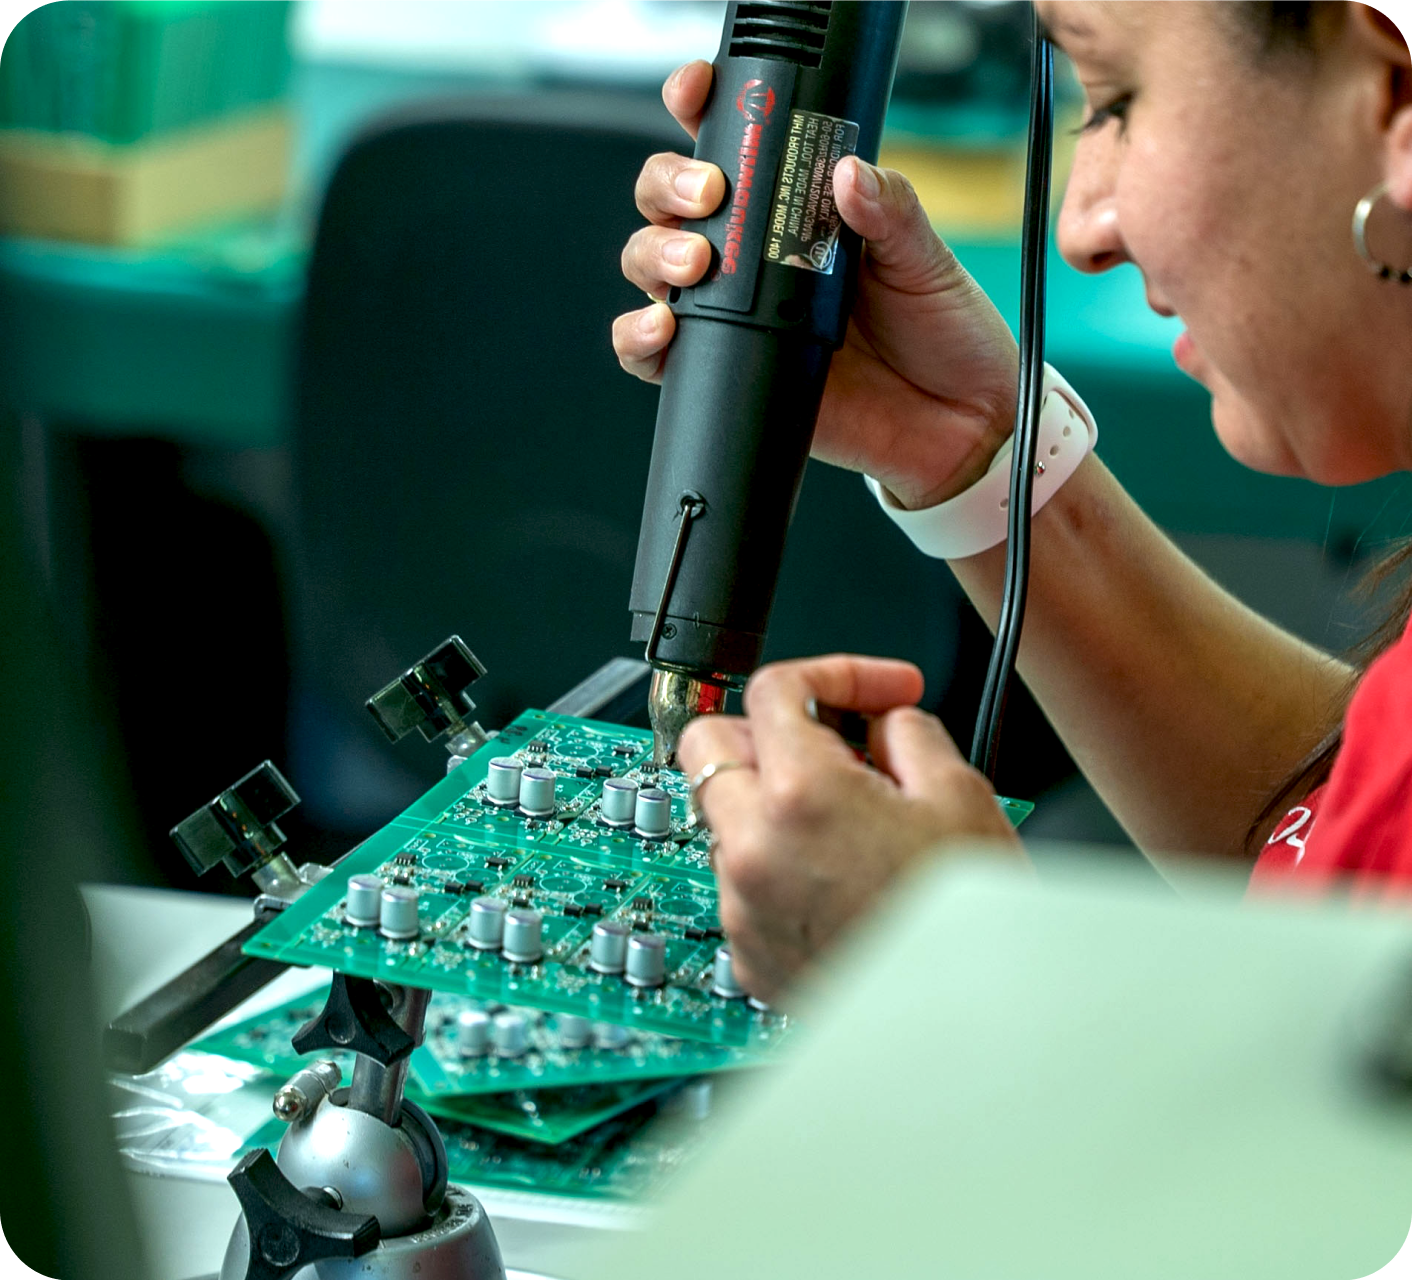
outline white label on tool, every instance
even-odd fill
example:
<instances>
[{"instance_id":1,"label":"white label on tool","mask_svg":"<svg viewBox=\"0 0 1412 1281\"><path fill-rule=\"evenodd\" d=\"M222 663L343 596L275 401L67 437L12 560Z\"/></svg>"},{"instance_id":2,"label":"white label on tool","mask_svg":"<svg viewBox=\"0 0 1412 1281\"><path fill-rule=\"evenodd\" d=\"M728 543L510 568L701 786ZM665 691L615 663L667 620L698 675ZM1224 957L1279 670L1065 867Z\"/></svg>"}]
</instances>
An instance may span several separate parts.
<instances>
[{"instance_id":1,"label":"white label on tool","mask_svg":"<svg viewBox=\"0 0 1412 1281\"><path fill-rule=\"evenodd\" d=\"M833 200L832 176L838 160L857 151L858 124L818 113L796 110L791 112L790 125L766 235L764 260L829 274L834 264L841 221Z\"/></svg>"}]
</instances>

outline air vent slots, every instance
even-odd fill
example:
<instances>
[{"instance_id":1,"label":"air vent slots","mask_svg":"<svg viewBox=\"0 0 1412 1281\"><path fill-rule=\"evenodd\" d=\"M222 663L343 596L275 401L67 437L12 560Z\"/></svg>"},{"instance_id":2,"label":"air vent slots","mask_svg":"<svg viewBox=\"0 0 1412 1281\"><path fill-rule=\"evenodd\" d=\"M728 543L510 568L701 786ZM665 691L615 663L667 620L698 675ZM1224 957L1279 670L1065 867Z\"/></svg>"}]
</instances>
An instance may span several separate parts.
<instances>
[{"instance_id":1,"label":"air vent slots","mask_svg":"<svg viewBox=\"0 0 1412 1281\"><path fill-rule=\"evenodd\" d=\"M752 57L792 62L805 67L817 68L820 64L830 18L831 2L808 3L803 0L774 0L774 2L740 3L737 8L728 51L730 56Z\"/></svg>"}]
</instances>

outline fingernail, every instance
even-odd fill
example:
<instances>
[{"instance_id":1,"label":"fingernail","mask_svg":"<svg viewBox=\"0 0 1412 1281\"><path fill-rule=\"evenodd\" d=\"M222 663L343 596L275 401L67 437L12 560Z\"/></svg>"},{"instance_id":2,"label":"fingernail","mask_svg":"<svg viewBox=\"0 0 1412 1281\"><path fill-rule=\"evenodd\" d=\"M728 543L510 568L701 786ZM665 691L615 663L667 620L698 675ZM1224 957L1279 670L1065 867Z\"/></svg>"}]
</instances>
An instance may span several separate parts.
<instances>
[{"instance_id":1,"label":"fingernail","mask_svg":"<svg viewBox=\"0 0 1412 1281\"><path fill-rule=\"evenodd\" d=\"M674 238L665 242L662 249L662 255L665 261L672 265L683 266L687 263L693 247L692 239L683 236Z\"/></svg>"},{"instance_id":2,"label":"fingernail","mask_svg":"<svg viewBox=\"0 0 1412 1281\"><path fill-rule=\"evenodd\" d=\"M881 185L877 172L872 166L860 160L855 160L854 171L854 188L859 195L870 200L876 199L880 193Z\"/></svg>"},{"instance_id":3,"label":"fingernail","mask_svg":"<svg viewBox=\"0 0 1412 1281\"><path fill-rule=\"evenodd\" d=\"M708 178L708 171L703 168L693 166L682 170L675 177L674 186L678 196L695 204L701 201Z\"/></svg>"},{"instance_id":4,"label":"fingernail","mask_svg":"<svg viewBox=\"0 0 1412 1281\"><path fill-rule=\"evenodd\" d=\"M640 314L637 323L638 331L645 335L653 335L658 331L660 323L660 315L657 311L655 305L650 305L647 309Z\"/></svg>"}]
</instances>

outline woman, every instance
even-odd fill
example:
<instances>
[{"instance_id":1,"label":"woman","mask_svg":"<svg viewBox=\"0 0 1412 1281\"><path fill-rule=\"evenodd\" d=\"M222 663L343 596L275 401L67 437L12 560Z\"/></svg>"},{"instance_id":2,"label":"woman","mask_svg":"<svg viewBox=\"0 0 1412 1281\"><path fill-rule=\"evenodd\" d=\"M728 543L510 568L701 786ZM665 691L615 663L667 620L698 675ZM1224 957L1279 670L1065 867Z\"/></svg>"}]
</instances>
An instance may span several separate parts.
<instances>
[{"instance_id":1,"label":"woman","mask_svg":"<svg viewBox=\"0 0 1412 1281\"><path fill-rule=\"evenodd\" d=\"M1412 62L1395 24L1363 4L1040 0L1039 16L1082 80L1088 107L1058 225L1058 246L1071 266L1094 273L1132 262L1142 273L1153 310L1185 321L1173 359L1211 392L1215 433L1232 456L1254 468L1340 486L1412 467L1412 101ZM1211 582L1142 513L1092 453L1035 517L1030 595L1019 670L1090 781L1141 848L1244 860L1266 835L1255 876L1315 884L1341 874L1376 884L1412 883L1412 637L1399 636L1360 680L1353 669L1263 621ZM1025 857L989 791L935 719L915 708L923 678L910 664L837 656L765 667L747 685L744 717L709 717L690 726L679 751L686 772L717 766L698 798L717 836L722 915L744 982L760 996L775 993L866 903L866 892L938 840L991 838L1000 857ZM837 209L868 243L852 325L833 366L813 452L878 479L895 507L928 510L974 484L1012 430L1017 348L1001 318L931 230L906 178L848 158L835 171ZM676 229L716 206L725 188L717 169L663 154L645 165L636 197L649 222L624 249L624 273L652 296L699 279L709 263L706 242ZM659 303L615 322L614 348L628 371L655 380L669 354L673 315ZM810 697L872 714L871 770L805 713ZM1004 544L950 564L982 615L996 618ZM677 71L663 90L667 106L692 134L709 89L711 67L698 61ZM1349 229L1356 205L1373 195L1362 257ZM1343 745L1321 784L1341 724Z\"/></svg>"}]
</instances>

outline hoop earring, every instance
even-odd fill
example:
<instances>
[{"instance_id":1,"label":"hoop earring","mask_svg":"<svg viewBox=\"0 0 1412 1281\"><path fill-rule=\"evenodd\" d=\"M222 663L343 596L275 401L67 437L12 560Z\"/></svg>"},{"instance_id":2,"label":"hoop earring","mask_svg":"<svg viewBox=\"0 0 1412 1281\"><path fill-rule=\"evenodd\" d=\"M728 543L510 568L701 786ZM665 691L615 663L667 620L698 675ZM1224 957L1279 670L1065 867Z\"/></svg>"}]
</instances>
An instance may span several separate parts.
<instances>
[{"instance_id":1,"label":"hoop earring","mask_svg":"<svg viewBox=\"0 0 1412 1281\"><path fill-rule=\"evenodd\" d=\"M1367 244L1366 238L1367 224L1373 208L1387 195L1387 183L1381 183L1356 204L1352 221L1352 233L1355 249L1371 270L1381 278L1405 285L1412 284L1412 267L1401 269L1393 267L1374 256Z\"/></svg>"}]
</instances>

